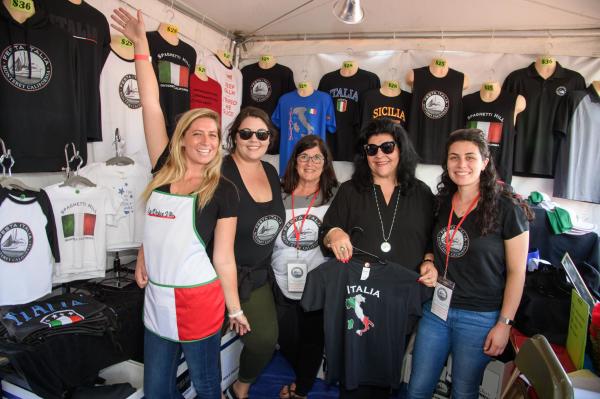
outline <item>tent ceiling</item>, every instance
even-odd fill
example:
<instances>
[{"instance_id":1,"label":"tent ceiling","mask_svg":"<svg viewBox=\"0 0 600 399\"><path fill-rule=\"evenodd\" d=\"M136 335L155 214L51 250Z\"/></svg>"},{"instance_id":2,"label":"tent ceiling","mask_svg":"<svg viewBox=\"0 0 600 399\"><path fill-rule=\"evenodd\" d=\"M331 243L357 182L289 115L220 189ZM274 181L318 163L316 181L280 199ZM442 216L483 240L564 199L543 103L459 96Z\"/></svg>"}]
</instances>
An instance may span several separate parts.
<instances>
[{"instance_id":1,"label":"tent ceiling","mask_svg":"<svg viewBox=\"0 0 600 399\"><path fill-rule=\"evenodd\" d=\"M332 12L333 0L223 0L217 1L195 0L176 0L176 5L184 7L200 16L204 16L230 33L236 31L242 36L247 36L263 26L307 2L304 6L255 33L255 39L274 38L281 35L358 34L384 32L448 32L489 31L491 37L492 31L586 29L600 29L600 1L596 0L513 0L459 0L455 1L439 0L420 1L408 0L362 0L361 4L365 11L365 20L359 25L347 25L337 21Z\"/></svg>"}]
</instances>

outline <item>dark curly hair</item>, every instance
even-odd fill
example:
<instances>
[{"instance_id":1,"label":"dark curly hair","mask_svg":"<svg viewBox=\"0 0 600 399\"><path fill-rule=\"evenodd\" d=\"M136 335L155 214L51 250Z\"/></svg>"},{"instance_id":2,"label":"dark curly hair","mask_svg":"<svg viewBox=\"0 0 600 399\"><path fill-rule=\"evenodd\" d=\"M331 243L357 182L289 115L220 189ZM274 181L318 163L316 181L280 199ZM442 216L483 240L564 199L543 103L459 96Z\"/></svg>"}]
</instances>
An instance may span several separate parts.
<instances>
[{"instance_id":1,"label":"dark curly hair","mask_svg":"<svg viewBox=\"0 0 600 399\"><path fill-rule=\"evenodd\" d=\"M297 170L297 156L307 150L313 148L318 147L324 157L323 169L319 183L319 187L322 197L321 205L327 203L333 195L333 188L338 186L338 183L333 166L333 158L329 149L323 140L319 137L315 135L305 135L296 144L290 156L282 182L283 191L290 195L298 185L299 181L299 176Z\"/></svg>"},{"instance_id":2,"label":"dark curly hair","mask_svg":"<svg viewBox=\"0 0 600 399\"><path fill-rule=\"evenodd\" d=\"M488 159L488 163L481 173L479 182L480 200L477 209L476 223L482 236L499 228L498 211L498 202L501 196L509 199L515 204L519 205L523 210L528 220L533 220L533 213L529 207L513 190L511 186L500 181L496 172L493 159L490 155L489 147L482 131L478 129L460 129L451 133L446 144L446 157L452 144L461 141L471 142L477 146L483 160ZM440 181L437 186L438 191L436 205L436 216L439 212L440 204L451 198L458 189L457 185L453 182L449 176L447 168L447 159L442 162L443 171Z\"/></svg>"},{"instance_id":3,"label":"dark curly hair","mask_svg":"<svg viewBox=\"0 0 600 399\"><path fill-rule=\"evenodd\" d=\"M265 124L270 133L270 139L268 150L271 150L275 143L278 132L275 126L274 126L266 112L256 107L249 106L242 109L229 127L229 134L227 138L226 148L231 153L235 153L236 147L236 143L235 138L242 122L249 117L254 117L262 120Z\"/></svg>"},{"instance_id":4,"label":"dark curly hair","mask_svg":"<svg viewBox=\"0 0 600 399\"><path fill-rule=\"evenodd\" d=\"M371 170L368 164L367 157L364 148L371 136L382 134L389 134L393 136L394 140L400 151L399 160L396 175L397 181L400 186L400 191L404 196L414 187L417 180L415 176L416 167L418 160L418 156L405 130L400 124L389 118L378 118L370 121L362 131L357 144L357 153L355 157L354 165L355 169L351 179L356 188L361 191L371 189L373 182L373 178Z\"/></svg>"}]
</instances>

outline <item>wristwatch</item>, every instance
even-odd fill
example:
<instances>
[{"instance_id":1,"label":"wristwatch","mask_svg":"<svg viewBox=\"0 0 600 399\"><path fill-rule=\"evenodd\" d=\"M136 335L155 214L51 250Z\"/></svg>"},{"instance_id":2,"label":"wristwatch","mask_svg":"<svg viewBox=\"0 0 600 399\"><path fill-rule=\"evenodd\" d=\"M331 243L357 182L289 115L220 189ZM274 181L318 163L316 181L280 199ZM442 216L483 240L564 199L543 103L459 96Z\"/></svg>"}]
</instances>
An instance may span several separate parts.
<instances>
[{"instance_id":1,"label":"wristwatch","mask_svg":"<svg viewBox=\"0 0 600 399\"><path fill-rule=\"evenodd\" d=\"M503 316L499 316L498 321L499 322L503 324L510 325L508 326L512 326L515 324L514 320L507 318Z\"/></svg>"}]
</instances>

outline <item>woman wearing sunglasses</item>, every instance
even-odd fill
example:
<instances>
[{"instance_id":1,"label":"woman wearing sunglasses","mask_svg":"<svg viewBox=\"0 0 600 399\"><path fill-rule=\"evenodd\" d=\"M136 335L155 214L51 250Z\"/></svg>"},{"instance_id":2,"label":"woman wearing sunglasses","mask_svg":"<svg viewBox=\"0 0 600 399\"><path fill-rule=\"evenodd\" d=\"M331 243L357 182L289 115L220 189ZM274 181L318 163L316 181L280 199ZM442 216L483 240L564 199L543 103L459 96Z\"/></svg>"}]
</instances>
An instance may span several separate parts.
<instances>
[{"instance_id":1,"label":"woman wearing sunglasses","mask_svg":"<svg viewBox=\"0 0 600 399\"><path fill-rule=\"evenodd\" d=\"M276 131L265 112L255 107L246 107L240 112L231 125L228 140L228 147L230 154L223 159L222 173L237 186L240 200L235 241L235 255L238 271L238 284L242 310L252 326L252 331L242 337L244 347L241 354L238 380L228 389L227 394L230 398L246 398L251 385L271 359L277 342L278 330L275 306L270 281L271 257L276 237L282 228L285 212L280 192L280 182L277 172L273 166L261 160L273 142Z\"/></svg>"},{"instance_id":2,"label":"woman wearing sunglasses","mask_svg":"<svg viewBox=\"0 0 600 399\"><path fill-rule=\"evenodd\" d=\"M433 222L433 195L429 187L415 177L417 155L401 125L388 118L373 119L363 130L361 139L362 151L355 158L355 169L351 180L342 184L323 220L322 232L324 252L331 253L341 262L348 263L355 253L354 247L418 272L421 276L419 282L433 288L437 278L437 272L432 262L431 243L430 239ZM356 391L342 391L342 397L389 397L389 387L361 387Z\"/></svg>"},{"instance_id":3,"label":"woman wearing sunglasses","mask_svg":"<svg viewBox=\"0 0 600 399\"><path fill-rule=\"evenodd\" d=\"M169 143L163 112L160 107L158 83L150 61L148 43L141 11L137 12L137 18L121 8L114 10L112 26L132 41L136 50L135 65L143 116L145 134L150 159L156 172L145 193L147 201L143 245L138 254L135 275L137 284L145 290L144 313L144 391L147 398L176 398L181 396L177 389L176 374L181 352L185 355L194 387L201 398L221 398L220 384L221 380L219 364L221 331L226 305L231 327L243 336L250 327L242 311L238 296L235 263L233 252L239 201L235 186L221 176L220 124L218 114L207 109L198 109L186 112L180 118Z\"/></svg>"},{"instance_id":4,"label":"woman wearing sunglasses","mask_svg":"<svg viewBox=\"0 0 600 399\"><path fill-rule=\"evenodd\" d=\"M305 398L312 387L322 360L324 342L323 311L304 312L300 304L307 273L326 261L319 247L319 230L324 215L335 194L338 184L333 167L332 156L326 145L321 138L315 135L308 135L301 138L296 144L291 154L283 179L282 187L284 204L286 211L285 223L281 233L277 237L273 254L272 265L277 283L274 289L279 325L279 341L280 351L293 367L296 377L295 382L284 386L280 392L280 398Z\"/></svg>"}]
</instances>

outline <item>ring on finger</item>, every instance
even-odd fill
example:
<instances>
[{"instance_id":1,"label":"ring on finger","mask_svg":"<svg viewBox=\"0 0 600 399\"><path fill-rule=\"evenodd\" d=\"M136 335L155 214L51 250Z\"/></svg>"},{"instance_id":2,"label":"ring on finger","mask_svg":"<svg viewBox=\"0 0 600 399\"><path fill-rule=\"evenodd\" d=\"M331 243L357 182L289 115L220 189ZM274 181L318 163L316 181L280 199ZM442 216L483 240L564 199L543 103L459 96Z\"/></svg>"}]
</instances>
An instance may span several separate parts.
<instances>
[{"instance_id":1,"label":"ring on finger","mask_svg":"<svg viewBox=\"0 0 600 399\"><path fill-rule=\"evenodd\" d=\"M341 246L340 249L343 253L346 249L344 246Z\"/></svg>"}]
</instances>

